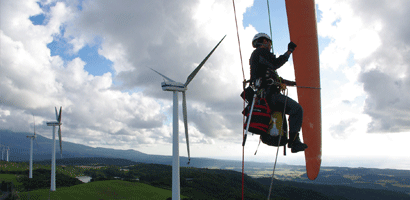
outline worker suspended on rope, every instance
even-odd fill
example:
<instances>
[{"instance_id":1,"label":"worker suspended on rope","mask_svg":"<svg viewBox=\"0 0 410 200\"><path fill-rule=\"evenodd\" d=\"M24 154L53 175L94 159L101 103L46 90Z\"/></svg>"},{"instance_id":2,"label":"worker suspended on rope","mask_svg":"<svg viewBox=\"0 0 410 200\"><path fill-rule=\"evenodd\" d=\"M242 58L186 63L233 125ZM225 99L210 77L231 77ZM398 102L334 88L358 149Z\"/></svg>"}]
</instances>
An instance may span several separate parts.
<instances>
[{"instance_id":1,"label":"worker suspended on rope","mask_svg":"<svg viewBox=\"0 0 410 200\"><path fill-rule=\"evenodd\" d=\"M282 109L286 104L285 113L289 115L289 137L288 148L291 148L292 153L304 151L308 146L300 141L299 133L301 129L303 117L303 110L300 104L294 100L280 93L281 88L286 85L295 86L297 82L286 80L278 76L276 70L285 64L288 60L290 55L297 46L292 41L288 45L288 51L277 58L274 54L270 52L272 42L270 37L264 33L257 33L252 40L252 45L255 49L251 55L250 61L251 79L251 85L258 89L264 89L267 99L269 107L273 108L275 106L282 105Z\"/></svg>"}]
</instances>

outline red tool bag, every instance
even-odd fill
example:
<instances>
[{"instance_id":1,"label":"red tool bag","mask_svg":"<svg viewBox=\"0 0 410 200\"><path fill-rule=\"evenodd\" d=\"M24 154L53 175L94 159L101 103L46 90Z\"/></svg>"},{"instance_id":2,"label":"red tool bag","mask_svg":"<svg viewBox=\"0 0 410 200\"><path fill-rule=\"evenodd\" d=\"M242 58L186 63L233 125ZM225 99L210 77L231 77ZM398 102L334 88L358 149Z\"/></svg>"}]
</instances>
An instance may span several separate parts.
<instances>
[{"instance_id":1,"label":"red tool bag","mask_svg":"<svg viewBox=\"0 0 410 200\"><path fill-rule=\"evenodd\" d=\"M266 134L269 128L269 123L271 119L271 111L267 102L265 98L257 98L254 105L248 131L257 134L261 135ZM246 116L246 120L244 123L244 128L246 131L247 124L249 117L251 106L251 102L245 109L242 113Z\"/></svg>"}]
</instances>

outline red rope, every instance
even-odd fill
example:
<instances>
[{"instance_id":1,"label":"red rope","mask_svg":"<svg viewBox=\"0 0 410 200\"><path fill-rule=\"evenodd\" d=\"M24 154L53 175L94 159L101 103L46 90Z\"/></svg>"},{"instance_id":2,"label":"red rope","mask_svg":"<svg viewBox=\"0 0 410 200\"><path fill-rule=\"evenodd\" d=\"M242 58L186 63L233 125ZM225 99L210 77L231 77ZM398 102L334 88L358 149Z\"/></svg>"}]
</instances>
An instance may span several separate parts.
<instances>
[{"instance_id":1,"label":"red rope","mask_svg":"<svg viewBox=\"0 0 410 200\"><path fill-rule=\"evenodd\" d=\"M241 63L242 70L243 76L244 81L246 81L243 64L242 54L241 53L241 49L239 33L237 20L236 13L235 5L234 0L231 1L233 1L233 5L235 20L236 27L237 33L238 43L239 47L239 51ZM243 145L242 154L242 200L244 200L244 147ZM243 116L243 118L242 125L245 121L245 116ZM243 139L245 136L245 134L243 129L242 128L243 132ZM243 108L245 108L245 100L243 103Z\"/></svg>"}]
</instances>

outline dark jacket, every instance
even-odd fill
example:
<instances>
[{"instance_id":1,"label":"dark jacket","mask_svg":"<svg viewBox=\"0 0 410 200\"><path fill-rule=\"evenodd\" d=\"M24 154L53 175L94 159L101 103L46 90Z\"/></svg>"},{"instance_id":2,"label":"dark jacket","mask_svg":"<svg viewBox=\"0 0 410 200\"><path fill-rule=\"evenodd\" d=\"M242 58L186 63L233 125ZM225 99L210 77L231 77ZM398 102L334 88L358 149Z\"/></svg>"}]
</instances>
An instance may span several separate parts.
<instances>
[{"instance_id":1,"label":"dark jacket","mask_svg":"<svg viewBox=\"0 0 410 200\"><path fill-rule=\"evenodd\" d=\"M264 48L256 48L253 52L250 59L251 81L253 84L257 79L262 77L262 87L266 86L266 80L273 77L274 81L278 76L276 72L276 69L280 68L282 66L287 62L289 58L289 54L284 54L276 58L276 56L269 51L271 50Z\"/></svg>"}]
</instances>

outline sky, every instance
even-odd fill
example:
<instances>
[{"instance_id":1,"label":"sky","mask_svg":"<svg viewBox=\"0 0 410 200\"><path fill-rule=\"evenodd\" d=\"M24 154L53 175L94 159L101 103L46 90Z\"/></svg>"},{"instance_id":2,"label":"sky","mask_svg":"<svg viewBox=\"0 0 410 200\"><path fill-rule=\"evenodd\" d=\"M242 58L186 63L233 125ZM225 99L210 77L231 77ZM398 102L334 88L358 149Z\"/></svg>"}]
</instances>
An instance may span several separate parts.
<instances>
[{"instance_id":1,"label":"sky","mask_svg":"<svg viewBox=\"0 0 410 200\"><path fill-rule=\"evenodd\" d=\"M243 74L249 80L249 69L248 60L253 50L251 43L252 37L259 32L270 33L268 10L266 1L235 0L244 73L242 71L232 1L194 0L168 1L153 0L149 1L43 0L29 0L25 1L1 0L0 8L0 129L22 132L33 132L35 115L37 134L51 138L52 130L45 122L55 120L54 107L62 106L63 140L95 147L122 149L132 149L150 154L172 155L172 92L165 92L160 88L163 78L149 69L154 69L176 81L185 82L186 78L223 37L227 36L188 86L187 96L189 139L192 157L240 159L242 155L242 114L243 103L239 95L242 89ZM410 17L410 1L390 0L316 0L320 61L322 109L322 166L335 166L410 169L409 153L410 129L410 53L410 28L406 20ZM274 53L279 55L284 53L290 41L284 0L270 1ZM261 145L256 156L254 154L259 138L255 135L248 138L245 150L245 161L273 162L277 148ZM303 153L279 155L279 163L304 165ZM292 56L278 71L281 76L290 80L294 79ZM187 156L181 107L180 105L179 134L181 156ZM289 88L289 97L297 99L296 88Z\"/></svg>"}]
</instances>

